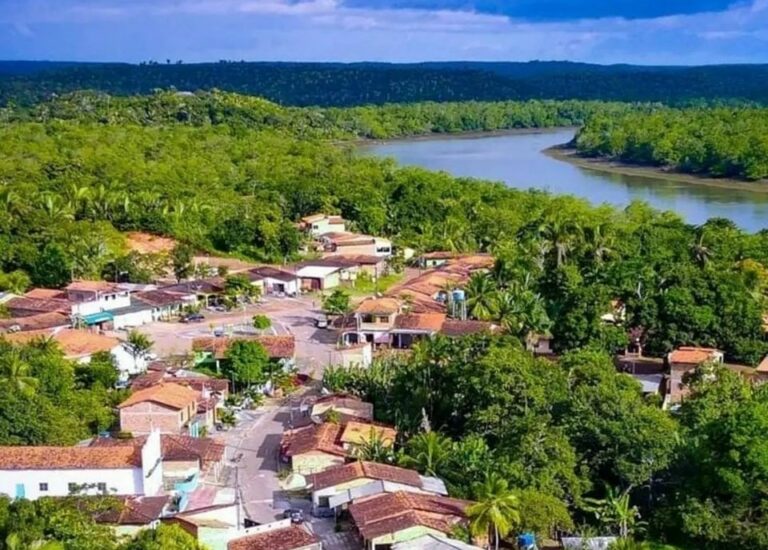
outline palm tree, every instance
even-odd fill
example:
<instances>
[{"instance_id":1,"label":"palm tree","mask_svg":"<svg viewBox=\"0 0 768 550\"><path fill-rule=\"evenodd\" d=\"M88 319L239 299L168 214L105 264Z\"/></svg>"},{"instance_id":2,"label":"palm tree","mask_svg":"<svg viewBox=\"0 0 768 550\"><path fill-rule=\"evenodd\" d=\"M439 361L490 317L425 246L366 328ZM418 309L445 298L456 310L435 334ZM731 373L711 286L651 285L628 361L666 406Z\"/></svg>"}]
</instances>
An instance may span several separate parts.
<instances>
[{"instance_id":1,"label":"palm tree","mask_svg":"<svg viewBox=\"0 0 768 550\"><path fill-rule=\"evenodd\" d=\"M39 381L30 375L31 367L24 359L17 348L5 349L0 356L0 379L5 383L15 390L26 395L34 393L39 385Z\"/></svg>"},{"instance_id":2,"label":"palm tree","mask_svg":"<svg viewBox=\"0 0 768 550\"><path fill-rule=\"evenodd\" d=\"M613 252L613 247L614 237L606 232L603 224L598 224L593 227L589 228L585 231L588 246L594 260L598 264L602 264Z\"/></svg>"},{"instance_id":3,"label":"palm tree","mask_svg":"<svg viewBox=\"0 0 768 550\"><path fill-rule=\"evenodd\" d=\"M395 456L393 450L393 442L384 440L372 427L369 436L356 446L353 456L359 460L388 464L392 464L395 460Z\"/></svg>"},{"instance_id":4,"label":"palm tree","mask_svg":"<svg viewBox=\"0 0 768 550\"><path fill-rule=\"evenodd\" d=\"M631 531L639 525L638 520L640 516L639 512L636 506L631 506L630 501L630 494L631 486L622 492L620 492L609 485L606 489L606 495L604 499L586 498L584 500L587 505L584 509L594 514L597 520L606 526L618 530L618 535L622 538L628 537Z\"/></svg>"},{"instance_id":5,"label":"palm tree","mask_svg":"<svg viewBox=\"0 0 768 550\"><path fill-rule=\"evenodd\" d=\"M447 462L451 454L452 446L451 439L437 432L425 432L417 435L410 439L406 447L405 452L401 455L400 460L401 464L407 467L411 467L416 469L428 476L438 476L442 468Z\"/></svg>"},{"instance_id":6,"label":"palm tree","mask_svg":"<svg viewBox=\"0 0 768 550\"><path fill-rule=\"evenodd\" d=\"M554 251L556 264L559 267L566 261L569 253L573 250L576 240L575 235L580 232L578 226L573 223L555 219L541 228L540 233L549 246L550 250Z\"/></svg>"},{"instance_id":7,"label":"palm tree","mask_svg":"<svg viewBox=\"0 0 768 550\"><path fill-rule=\"evenodd\" d=\"M709 249L704 243L704 233L702 232L697 240L691 247L691 251L695 261L702 267L706 266L712 258L712 253Z\"/></svg>"},{"instance_id":8,"label":"palm tree","mask_svg":"<svg viewBox=\"0 0 768 550\"><path fill-rule=\"evenodd\" d=\"M474 495L477 501L467 509L467 515L470 519L470 532L475 536L480 536L492 533L496 550L498 550L501 538L507 535L520 522L519 505L518 498L510 489L506 480L500 477L495 472L491 472L486 475L484 482L473 487Z\"/></svg>"},{"instance_id":9,"label":"palm tree","mask_svg":"<svg viewBox=\"0 0 768 550\"><path fill-rule=\"evenodd\" d=\"M134 360L134 368L138 370L138 359L144 357L154 344L154 342L146 335L136 330L132 330L128 335L127 339L124 344Z\"/></svg>"},{"instance_id":10,"label":"palm tree","mask_svg":"<svg viewBox=\"0 0 768 550\"><path fill-rule=\"evenodd\" d=\"M467 296L466 301L467 310L468 314L476 319L485 320L491 318L496 292L496 286L491 277L483 273L474 273L470 278L465 288Z\"/></svg>"}]
</instances>

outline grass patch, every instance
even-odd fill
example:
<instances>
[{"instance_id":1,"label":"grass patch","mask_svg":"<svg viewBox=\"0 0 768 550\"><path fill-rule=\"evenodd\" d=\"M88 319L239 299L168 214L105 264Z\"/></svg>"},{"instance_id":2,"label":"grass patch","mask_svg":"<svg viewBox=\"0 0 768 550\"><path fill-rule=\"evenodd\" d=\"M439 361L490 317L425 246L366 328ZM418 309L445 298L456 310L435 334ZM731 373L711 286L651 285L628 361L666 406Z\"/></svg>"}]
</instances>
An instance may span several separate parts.
<instances>
[{"instance_id":1,"label":"grass patch","mask_svg":"<svg viewBox=\"0 0 768 550\"><path fill-rule=\"evenodd\" d=\"M379 277L377 284L370 278L365 278L359 277L355 282L355 287L344 288L352 296L357 296L370 295L376 292L382 293L401 281L405 277L405 272L400 273L392 273L385 276Z\"/></svg>"}]
</instances>

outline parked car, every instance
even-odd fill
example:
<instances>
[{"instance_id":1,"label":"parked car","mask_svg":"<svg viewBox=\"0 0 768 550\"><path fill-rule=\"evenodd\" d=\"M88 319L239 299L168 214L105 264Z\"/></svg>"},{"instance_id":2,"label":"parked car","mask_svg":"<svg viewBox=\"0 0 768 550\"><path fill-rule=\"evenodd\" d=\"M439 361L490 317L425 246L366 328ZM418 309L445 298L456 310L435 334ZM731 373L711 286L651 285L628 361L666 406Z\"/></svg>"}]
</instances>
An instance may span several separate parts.
<instances>
[{"instance_id":1,"label":"parked car","mask_svg":"<svg viewBox=\"0 0 768 550\"><path fill-rule=\"evenodd\" d=\"M182 323L194 323L201 322L206 318L200 313L192 313L182 317L181 320Z\"/></svg>"},{"instance_id":2,"label":"parked car","mask_svg":"<svg viewBox=\"0 0 768 550\"><path fill-rule=\"evenodd\" d=\"M315 319L315 327L319 328L324 329L328 328L328 322L326 318L319 318Z\"/></svg>"},{"instance_id":3,"label":"parked car","mask_svg":"<svg viewBox=\"0 0 768 550\"><path fill-rule=\"evenodd\" d=\"M290 508L283 511L283 519L291 519L291 523L300 524L304 522L304 518L303 511L299 509L294 508Z\"/></svg>"}]
</instances>

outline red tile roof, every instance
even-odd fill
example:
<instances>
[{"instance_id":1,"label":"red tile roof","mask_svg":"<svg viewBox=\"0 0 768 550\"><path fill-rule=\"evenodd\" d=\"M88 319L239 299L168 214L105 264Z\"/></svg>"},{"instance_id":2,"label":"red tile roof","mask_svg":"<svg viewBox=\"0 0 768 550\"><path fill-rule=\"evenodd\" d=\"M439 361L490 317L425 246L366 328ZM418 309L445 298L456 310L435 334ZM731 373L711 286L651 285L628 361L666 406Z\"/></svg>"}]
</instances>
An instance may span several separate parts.
<instances>
[{"instance_id":1,"label":"red tile roof","mask_svg":"<svg viewBox=\"0 0 768 550\"><path fill-rule=\"evenodd\" d=\"M14 317L6 319L0 319L0 330L8 329L17 325L21 331L25 331L57 328L71 325L69 314L55 312L49 313L42 313L21 317Z\"/></svg>"},{"instance_id":2,"label":"red tile roof","mask_svg":"<svg viewBox=\"0 0 768 550\"><path fill-rule=\"evenodd\" d=\"M38 339L45 340L49 339L55 342L67 358L76 358L87 357L98 352L109 352L120 345L120 340L85 330L71 329L64 329L53 331L44 329L42 330L13 333L5 336L8 341L17 344L26 344Z\"/></svg>"},{"instance_id":3,"label":"red tile roof","mask_svg":"<svg viewBox=\"0 0 768 550\"><path fill-rule=\"evenodd\" d=\"M356 313L369 314L388 314L397 313L401 310L401 305L400 301L394 298L370 298L361 302L355 309Z\"/></svg>"},{"instance_id":4,"label":"red tile roof","mask_svg":"<svg viewBox=\"0 0 768 550\"><path fill-rule=\"evenodd\" d=\"M466 521L466 510L472 502L441 496L399 492L378 495L367 499L357 501L350 505L350 512L360 533L367 541L384 535L398 532L408 528L421 525L449 534L455 525Z\"/></svg>"},{"instance_id":5,"label":"red tile roof","mask_svg":"<svg viewBox=\"0 0 768 550\"><path fill-rule=\"evenodd\" d=\"M72 282L64 288L68 291L104 292L106 293L121 291L118 284L99 280L77 280Z\"/></svg>"},{"instance_id":6,"label":"red tile roof","mask_svg":"<svg viewBox=\"0 0 768 550\"><path fill-rule=\"evenodd\" d=\"M147 525L160 519L165 513L171 501L171 496L164 495L162 496L129 496L123 497L118 507L111 509L99 514L94 518L96 522L101 523L123 525Z\"/></svg>"},{"instance_id":7,"label":"red tile roof","mask_svg":"<svg viewBox=\"0 0 768 550\"><path fill-rule=\"evenodd\" d=\"M294 550L320 542L317 536L308 532L305 528L297 525L293 525L289 527L252 535L232 540L227 543L227 550Z\"/></svg>"},{"instance_id":8,"label":"red tile roof","mask_svg":"<svg viewBox=\"0 0 768 550\"><path fill-rule=\"evenodd\" d=\"M202 463L217 462L221 461L224 455L225 447L211 438L203 437L196 438L183 435L161 434L161 451L163 460L176 461L198 460ZM90 443L90 447L104 448L127 447L136 447L140 449L148 439L146 435L127 439L95 437Z\"/></svg>"},{"instance_id":9,"label":"red tile roof","mask_svg":"<svg viewBox=\"0 0 768 550\"><path fill-rule=\"evenodd\" d=\"M680 347L669 354L669 362L675 364L688 364L697 365L713 359L714 354L721 353L717 350L712 348L694 347Z\"/></svg>"},{"instance_id":10,"label":"red tile roof","mask_svg":"<svg viewBox=\"0 0 768 550\"><path fill-rule=\"evenodd\" d=\"M408 330L413 330L435 332L440 331L446 319L446 313L411 313L407 314L398 315L395 321L395 329Z\"/></svg>"},{"instance_id":11,"label":"red tile roof","mask_svg":"<svg viewBox=\"0 0 768 550\"><path fill-rule=\"evenodd\" d=\"M24 296L20 296L7 301L5 305L12 315L22 315L27 312L44 313L59 313L67 315L71 313L72 304L69 300L56 298L32 298Z\"/></svg>"},{"instance_id":12,"label":"red tile roof","mask_svg":"<svg viewBox=\"0 0 768 550\"><path fill-rule=\"evenodd\" d=\"M35 446L5 446L0 448L0 470L35 470L78 469L121 469L141 467L141 449L133 446L112 448L71 447Z\"/></svg>"},{"instance_id":13,"label":"red tile roof","mask_svg":"<svg viewBox=\"0 0 768 550\"><path fill-rule=\"evenodd\" d=\"M162 290L153 290L140 292L135 294L136 298L150 305L157 307L163 307L182 303L183 302L181 294L170 292Z\"/></svg>"},{"instance_id":14,"label":"red tile roof","mask_svg":"<svg viewBox=\"0 0 768 550\"><path fill-rule=\"evenodd\" d=\"M187 387L173 383L160 383L160 384L135 392L124 401L118 405L118 408L123 408L144 402L154 402L178 410L194 405L196 409L196 405L201 393Z\"/></svg>"},{"instance_id":15,"label":"red tile roof","mask_svg":"<svg viewBox=\"0 0 768 550\"><path fill-rule=\"evenodd\" d=\"M254 341L260 343L265 349L270 358L275 359L289 359L294 357L295 353L295 336L291 335L262 335L260 336L240 336L230 337L226 336L216 337L204 337L194 338L192 342L192 350L199 352L210 352L217 358L225 358L228 349L232 342L239 340L246 341Z\"/></svg>"},{"instance_id":16,"label":"red tile roof","mask_svg":"<svg viewBox=\"0 0 768 550\"><path fill-rule=\"evenodd\" d=\"M43 299L60 299L67 300L66 295L63 291L58 289L38 288L34 288L24 293L24 297L30 298Z\"/></svg>"},{"instance_id":17,"label":"red tile roof","mask_svg":"<svg viewBox=\"0 0 768 550\"><path fill-rule=\"evenodd\" d=\"M342 446L340 439L343 428L342 424L324 423L319 425L314 424L304 427L284 432L281 443L282 454L289 457L295 456L314 451L318 451L339 456L347 456L348 452Z\"/></svg>"},{"instance_id":18,"label":"red tile roof","mask_svg":"<svg viewBox=\"0 0 768 550\"><path fill-rule=\"evenodd\" d=\"M349 464L332 468L310 476L310 482L314 491L338 485L359 479L367 479L387 481L420 488L422 487L421 477L416 471L384 464L361 461L357 461Z\"/></svg>"},{"instance_id":19,"label":"red tile roof","mask_svg":"<svg viewBox=\"0 0 768 550\"><path fill-rule=\"evenodd\" d=\"M469 320L462 320L446 319L441 328L440 333L446 336L453 337L458 337L485 332L493 332L497 327L491 323L485 321Z\"/></svg>"},{"instance_id":20,"label":"red tile roof","mask_svg":"<svg viewBox=\"0 0 768 550\"><path fill-rule=\"evenodd\" d=\"M286 282L294 281L298 278L294 273L280 269L268 266L263 266L250 270L250 272L255 275L264 278L269 278L279 280Z\"/></svg>"}]
</instances>

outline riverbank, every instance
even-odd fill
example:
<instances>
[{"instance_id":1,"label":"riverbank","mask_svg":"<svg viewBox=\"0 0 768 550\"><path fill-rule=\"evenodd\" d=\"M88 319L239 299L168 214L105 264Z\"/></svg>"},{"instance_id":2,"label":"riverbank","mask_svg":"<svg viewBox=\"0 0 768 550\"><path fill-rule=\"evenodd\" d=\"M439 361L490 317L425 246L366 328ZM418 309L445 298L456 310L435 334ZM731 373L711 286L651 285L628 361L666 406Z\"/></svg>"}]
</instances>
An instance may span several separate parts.
<instances>
[{"instance_id":1,"label":"riverbank","mask_svg":"<svg viewBox=\"0 0 768 550\"><path fill-rule=\"evenodd\" d=\"M554 159L572 164L579 167L599 172L656 179L677 182L690 185L700 185L725 189L741 190L759 193L768 193L768 180L761 180L753 182L726 178L718 178L680 173L658 167L646 166L639 166L606 159L583 157L578 155L576 149L561 145L555 145L541 151L546 155Z\"/></svg>"},{"instance_id":2,"label":"riverbank","mask_svg":"<svg viewBox=\"0 0 768 550\"><path fill-rule=\"evenodd\" d=\"M456 140L465 139L478 139L518 135L544 134L565 131L576 131L579 127L571 126L558 126L554 127L528 128L521 128L492 130L464 131L448 133L431 133L402 136L380 139L361 137L354 140L355 144L364 146L368 145L373 146L390 143L430 141Z\"/></svg>"}]
</instances>

